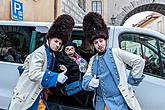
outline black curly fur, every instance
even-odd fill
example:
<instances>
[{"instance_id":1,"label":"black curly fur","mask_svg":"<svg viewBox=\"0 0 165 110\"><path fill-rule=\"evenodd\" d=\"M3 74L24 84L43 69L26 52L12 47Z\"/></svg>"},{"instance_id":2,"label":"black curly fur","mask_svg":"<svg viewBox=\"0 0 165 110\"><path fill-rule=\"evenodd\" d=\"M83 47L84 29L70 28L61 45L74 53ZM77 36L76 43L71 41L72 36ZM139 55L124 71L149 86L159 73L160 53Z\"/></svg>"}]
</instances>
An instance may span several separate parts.
<instances>
[{"instance_id":1,"label":"black curly fur","mask_svg":"<svg viewBox=\"0 0 165 110\"><path fill-rule=\"evenodd\" d=\"M90 39L91 42L96 38L102 37L106 39L108 39L108 30L103 18L102 17L99 13L93 12L89 12L88 14L84 16L83 23L83 27L85 38L86 36L89 40Z\"/></svg>"},{"instance_id":2,"label":"black curly fur","mask_svg":"<svg viewBox=\"0 0 165 110\"><path fill-rule=\"evenodd\" d=\"M47 34L47 39L50 38L58 38L62 40L64 44L65 43L70 39L70 36L72 32L73 28L75 24L74 20L70 15L64 14L62 15L61 15L54 21Z\"/></svg>"}]
</instances>

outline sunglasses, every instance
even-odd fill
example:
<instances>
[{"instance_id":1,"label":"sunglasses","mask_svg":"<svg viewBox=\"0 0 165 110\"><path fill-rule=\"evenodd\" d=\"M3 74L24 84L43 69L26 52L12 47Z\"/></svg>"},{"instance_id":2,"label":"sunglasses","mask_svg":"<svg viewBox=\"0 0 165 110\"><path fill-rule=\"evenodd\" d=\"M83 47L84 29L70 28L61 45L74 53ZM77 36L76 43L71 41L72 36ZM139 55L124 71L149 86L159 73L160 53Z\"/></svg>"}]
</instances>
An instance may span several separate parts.
<instances>
[{"instance_id":1,"label":"sunglasses","mask_svg":"<svg viewBox=\"0 0 165 110\"><path fill-rule=\"evenodd\" d=\"M73 47L66 47L65 50L72 50L76 48Z\"/></svg>"}]
</instances>

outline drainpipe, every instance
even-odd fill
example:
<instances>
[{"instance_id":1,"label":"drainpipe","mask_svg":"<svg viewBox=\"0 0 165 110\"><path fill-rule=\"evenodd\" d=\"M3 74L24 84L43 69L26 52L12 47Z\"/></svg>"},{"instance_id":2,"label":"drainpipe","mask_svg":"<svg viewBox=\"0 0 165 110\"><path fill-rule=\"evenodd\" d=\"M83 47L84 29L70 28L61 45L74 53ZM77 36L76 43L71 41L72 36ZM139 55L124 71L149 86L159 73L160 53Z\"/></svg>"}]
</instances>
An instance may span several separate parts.
<instances>
[{"instance_id":1,"label":"drainpipe","mask_svg":"<svg viewBox=\"0 0 165 110\"><path fill-rule=\"evenodd\" d=\"M57 15L57 8L58 0L54 0L54 21L56 19Z\"/></svg>"}]
</instances>

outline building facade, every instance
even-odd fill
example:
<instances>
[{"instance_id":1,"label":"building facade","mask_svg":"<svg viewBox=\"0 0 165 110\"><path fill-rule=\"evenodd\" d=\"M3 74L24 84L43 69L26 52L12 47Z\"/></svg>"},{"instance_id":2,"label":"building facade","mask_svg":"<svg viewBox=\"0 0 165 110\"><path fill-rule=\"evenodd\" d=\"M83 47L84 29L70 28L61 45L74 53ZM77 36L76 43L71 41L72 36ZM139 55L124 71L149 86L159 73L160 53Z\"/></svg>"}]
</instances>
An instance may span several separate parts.
<instances>
[{"instance_id":1,"label":"building facade","mask_svg":"<svg viewBox=\"0 0 165 110\"><path fill-rule=\"evenodd\" d=\"M68 14L72 16L75 19L76 23L82 23L83 16L85 15L85 9L84 0L49 0L49 2L45 0L14 0L24 4L22 5L23 11L22 15L23 17L23 21L27 21L44 22L51 22L58 16L62 14ZM14 20L12 17L11 12L16 10L11 10L13 9L11 6L11 1L15 1L13 0L0 0L0 20L8 20L6 21ZM16 6L17 9L20 7Z\"/></svg>"},{"instance_id":2,"label":"building facade","mask_svg":"<svg viewBox=\"0 0 165 110\"><path fill-rule=\"evenodd\" d=\"M84 15L86 14L85 9L85 2L86 4L85 0L58 0L57 7L58 7L57 10L57 16L61 14L68 14L72 16L77 24L81 24L83 20Z\"/></svg>"},{"instance_id":3,"label":"building facade","mask_svg":"<svg viewBox=\"0 0 165 110\"><path fill-rule=\"evenodd\" d=\"M91 12L91 11L100 13L103 17L107 25L108 24L110 23L109 15L111 13L108 13L108 11L110 8L108 4L109 4L110 0L87 0L86 3L86 10L87 12Z\"/></svg>"},{"instance_id":4,"label":"building facade","mask_svg":"<svg viewBox=\"0 0 165 110\"><path fill-rule=\"evenodd\" d=\"M18 2L22 2L23 4L23 21L39 21L44 22L42 21L47 22L52 21L54 18L54 0L49 0L49 2L45 2L45 0L17 0ZM0 0L0 20L10 20L8 21L12 20L11 15L11 1L13 0Z\"/></svg>"},{"instance_id":5,"label":"building facade","mask_svg":"<svg viewBox=\"0 0 165 110\"><path fill-rule=\"evenodd\" d=\"M147 16L142 20L136 24L133 25L133 27L138 27L151 29L159 32L165 34L164 25L164 23L165 17L159 13L155 12L151 13L151 14Z\"/></svg>"}]
</instances>

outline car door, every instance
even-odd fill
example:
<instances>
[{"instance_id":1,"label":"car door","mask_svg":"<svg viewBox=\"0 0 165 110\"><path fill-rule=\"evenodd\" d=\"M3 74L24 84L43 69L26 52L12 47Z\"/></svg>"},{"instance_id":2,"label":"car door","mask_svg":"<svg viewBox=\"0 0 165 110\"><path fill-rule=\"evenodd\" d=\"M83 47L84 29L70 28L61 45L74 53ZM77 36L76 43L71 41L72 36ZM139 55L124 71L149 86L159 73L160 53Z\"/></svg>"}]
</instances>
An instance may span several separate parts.
<instances>
[{"instance_id":1,"label":"car door","mask_svg":"<svg viewBox=\"0 0 165 110\"><path fill-rule=\"evenodd\" d=\"M14 87L15 87L18 79L20 75L18 70L18 66L22 66L25 59L27 55L33 51L34 51L35 47L35 45L34 40L40 38L40 36L45 36L45 33L37 32L35 29L37 28L34 26L17 26L0 25L0 109L7 109L10 103ZM37 42L38 46L42 44L44 42ZM40 41L42 40L41 38Z\"/></svg>"},{"instance_id":2,"label":"car door","mask_svg":"<svg viewBox=\"0 0 165 110\"><path fill-rule=\"evenodd\" d=\"M133 28L116 27L113 37L114 39L113 43L113 47L119 47L122 49L127 51L138 55L142 57L146 60L146 64L144 70L144 75L146 76L142 82L138 87L134 87L135 91L135 95L136 95L142 108L142 110L164 110L165 106L164 101L160 101L165 98L165 72L165 66L164 68L165 62L165 36L157 32L152 31L143 29ZM130 70L131 68L127 66L127 69Z\"/></svg>"},{"instance_id":3,"label":"car door","mask_svg":"<svg viewBox=\"0 0 165 110\"><path fill-rule=\"evenodd\" d=\"M13 89L15 86L19 77L19 73L17 69L18 66L23 64L24 56L27 52L23 46L28 45L28 40L27 38L28 34L26 34L27 28L24 29L20 26L11 26L1 25L0 28L0 66L0 109L7 109L10 103L12 94L13 93Z\"/></svg>"}]
</instances>

